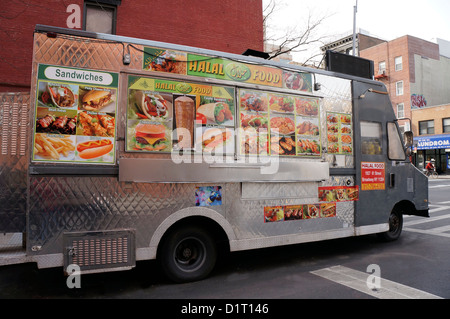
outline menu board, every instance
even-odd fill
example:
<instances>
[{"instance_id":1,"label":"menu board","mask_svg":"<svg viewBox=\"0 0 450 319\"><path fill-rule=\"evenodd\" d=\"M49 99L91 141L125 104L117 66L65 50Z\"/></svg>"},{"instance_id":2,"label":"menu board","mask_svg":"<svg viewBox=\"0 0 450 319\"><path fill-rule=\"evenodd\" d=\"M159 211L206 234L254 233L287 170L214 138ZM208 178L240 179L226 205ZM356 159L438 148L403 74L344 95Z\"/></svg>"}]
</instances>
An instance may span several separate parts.
<instances>
[{"instance_id":1,"label":"menu board","mask_svg":"<svg viewBox=\"0 0 450 319\"><path fill-rule=\"evenodd\" d=\"M127 151L168 153L182 151L217 154L233 154L235 149L234 141L235 125L235 115L234 88L216 86L135 76L128 76L127 136L126 147Z\"/></svg>"},{"instance_id":2,"label":"menu board","mask_svg":"<svg viewBox=\"0 0 450 319\"><path fill-rule=\"evenodd\" d=\"M290 71L268 66L245 63L217 57L210 57L203 55L193 54L181 51L150 47L144 47L143 58L143 70L147 71L171 73L178 74L240 82L287 89L311 93L313 89L312 75L310 73Z\"/></svg>"},{"instance_id":3,"label":"menu board","mask_svg":"<svg viewBox=\"0 0 450 319\"><path fill-rule=\"evenodd\" d=\"M327 129L328 151L329 154L340 154L349 155L353 154L353 137L352 115L344 113L337 113L327 112Z\"/></svg>"},{"instance_id":4,"label":"menu board","mask_svg":"<svg viewBox=\"0 0 450 319\"><path fill-rule=\"evenodd\" d=\"M305 156L320 157L322 153L319 124L319 110L320 100L317 98L303 97L252 90L245 90L241 89L239 93L239 104L241 135L240 140L240 154L252 155L295 156Z\"/></svg>"},{"instance_id":5,"label":"menu board","mask_svg":"<svg viewBox=\"0 0 450 319\"><path fill-rule=\"evenodd\" d=\"M36 162L75 163L115 164L115 137L116 127L115 122L117 106L118 73L113 73L40 64L38 70L37 90L32 160Z\"/></svg>"}]
</instances>

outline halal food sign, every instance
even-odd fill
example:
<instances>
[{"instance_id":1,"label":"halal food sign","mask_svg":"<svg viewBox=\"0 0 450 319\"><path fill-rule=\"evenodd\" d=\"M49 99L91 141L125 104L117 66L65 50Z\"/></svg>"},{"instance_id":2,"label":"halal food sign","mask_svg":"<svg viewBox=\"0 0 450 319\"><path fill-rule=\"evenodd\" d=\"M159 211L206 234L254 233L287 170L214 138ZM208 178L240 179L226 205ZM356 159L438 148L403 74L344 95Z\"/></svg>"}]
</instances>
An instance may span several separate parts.
<instances>
[{"instance_id":1,"label":"halal food sign","mask_svg":"<svg viewBox=\"0 0 450 319\"><path fill-rule=\"evenodd\" d=\"M171 73L218 79L223 80L229 80L273 87L292 89L297 91L312 92L312 75L308 73L283 70L273 67L262 65L241 62L224 58L193 54L181 51L169 50L158 48L144 47L143 70L147 71Z\"/></svg>"},{"instance_id":2,"label":"halal food sign","mask_svg":"<svg viewBox=\"0 0 450 319\"><path fill-rule=\"evenodd\" d=\"M223 59L213 58L209 59L203 56L188 54L188 61L187 74L192 75L206 77L211 77L228 80L264 85L275 87L282 87L282 79L283 71L278 69L242 63Z\"/></svg>"}]
</instances>

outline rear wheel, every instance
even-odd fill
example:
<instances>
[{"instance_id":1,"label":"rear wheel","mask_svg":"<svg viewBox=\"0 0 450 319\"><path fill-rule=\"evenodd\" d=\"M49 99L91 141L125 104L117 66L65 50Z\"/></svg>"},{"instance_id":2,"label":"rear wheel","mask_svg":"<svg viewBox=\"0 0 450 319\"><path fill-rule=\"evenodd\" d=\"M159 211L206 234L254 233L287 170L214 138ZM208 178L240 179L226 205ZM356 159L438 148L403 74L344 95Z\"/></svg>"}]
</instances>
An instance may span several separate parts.
<instances>
[{"instance_id":1,"label":"rear wheel","mask_svg":"<svg viewBox=\"0 0 450 319\"><path fill-rule=\"evenodd\" d=\"M397 209L394 209L391 213L389 219L389 230L386 232L378 234L379 238L383 240L384 241L389 242L397 240L400 236L402 232L403 224L403 215L401 211Z\"/></svg>"},{"instance_id":2,"label":"rear wheel","mask_svg":"<svg viewBox=\"0 0 450 319\"><path fill-rule=\"evenodd\" d=\"M215 265L217 257L217 251L215 242L210 234L201 228L193 226L178 228L170 232L163 242L161 247L159 260L163 270L170 279L176 282L187 282L201 280L208 276L213 269Z\"/></svg>"}]
</instances>

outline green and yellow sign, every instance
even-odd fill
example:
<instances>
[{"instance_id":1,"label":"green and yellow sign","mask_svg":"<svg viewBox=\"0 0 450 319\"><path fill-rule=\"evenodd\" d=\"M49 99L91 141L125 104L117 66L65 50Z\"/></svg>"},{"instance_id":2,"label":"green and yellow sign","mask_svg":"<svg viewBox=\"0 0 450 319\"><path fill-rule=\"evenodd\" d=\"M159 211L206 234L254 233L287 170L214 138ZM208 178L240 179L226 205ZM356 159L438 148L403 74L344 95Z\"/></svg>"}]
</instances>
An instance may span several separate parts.
<instances>
[{"instance_id":1,"label":"green and yellow sign","mask_svg":"<svg viewBox=\"0 0 450 319\"><path fill-rule=\"evenodd\" d=\"M224 80L261 85L272 87L283 88L306 92L312 92L312 76L308 73L289 71L267 66L255 64L245 63L224 58L210 57L203 55L193 54L185 52L155 48L144 47L143 69L147 71L165 72L186 75Z\"/></svg>"}]
</instances>

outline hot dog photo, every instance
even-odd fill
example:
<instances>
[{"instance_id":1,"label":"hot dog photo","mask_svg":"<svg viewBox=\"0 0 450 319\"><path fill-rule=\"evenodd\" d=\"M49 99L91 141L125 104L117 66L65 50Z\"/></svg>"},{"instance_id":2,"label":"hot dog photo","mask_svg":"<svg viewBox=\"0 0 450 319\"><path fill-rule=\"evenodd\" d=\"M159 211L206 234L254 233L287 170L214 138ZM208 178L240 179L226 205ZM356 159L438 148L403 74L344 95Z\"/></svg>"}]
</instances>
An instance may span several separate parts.
<instances>
[{"instance_id":1,"label":"hot dog photo","mask_svg":"<svg viewBox=\"0 0 450 319\"><path fill-rule=\"evenodd\" d=\"M234 137L233 130L229 129L217 128L203 128L197 138L195 144L195 151L200 152L215 154L226 154L234 152ZM199 130L199 128L196 129Z\"/></svg>"},{"instance_id":2,"label":"hot dog photo","mask_svg":"<svg viewBox=\"0 0 450 319\"><path fill-rule=\"evenodd\" d=\"M114 163L114 138L107 138L84 136L77 136L76 152L77 160L90 162L103 163Z\"/></svg>"}]
</instances>

